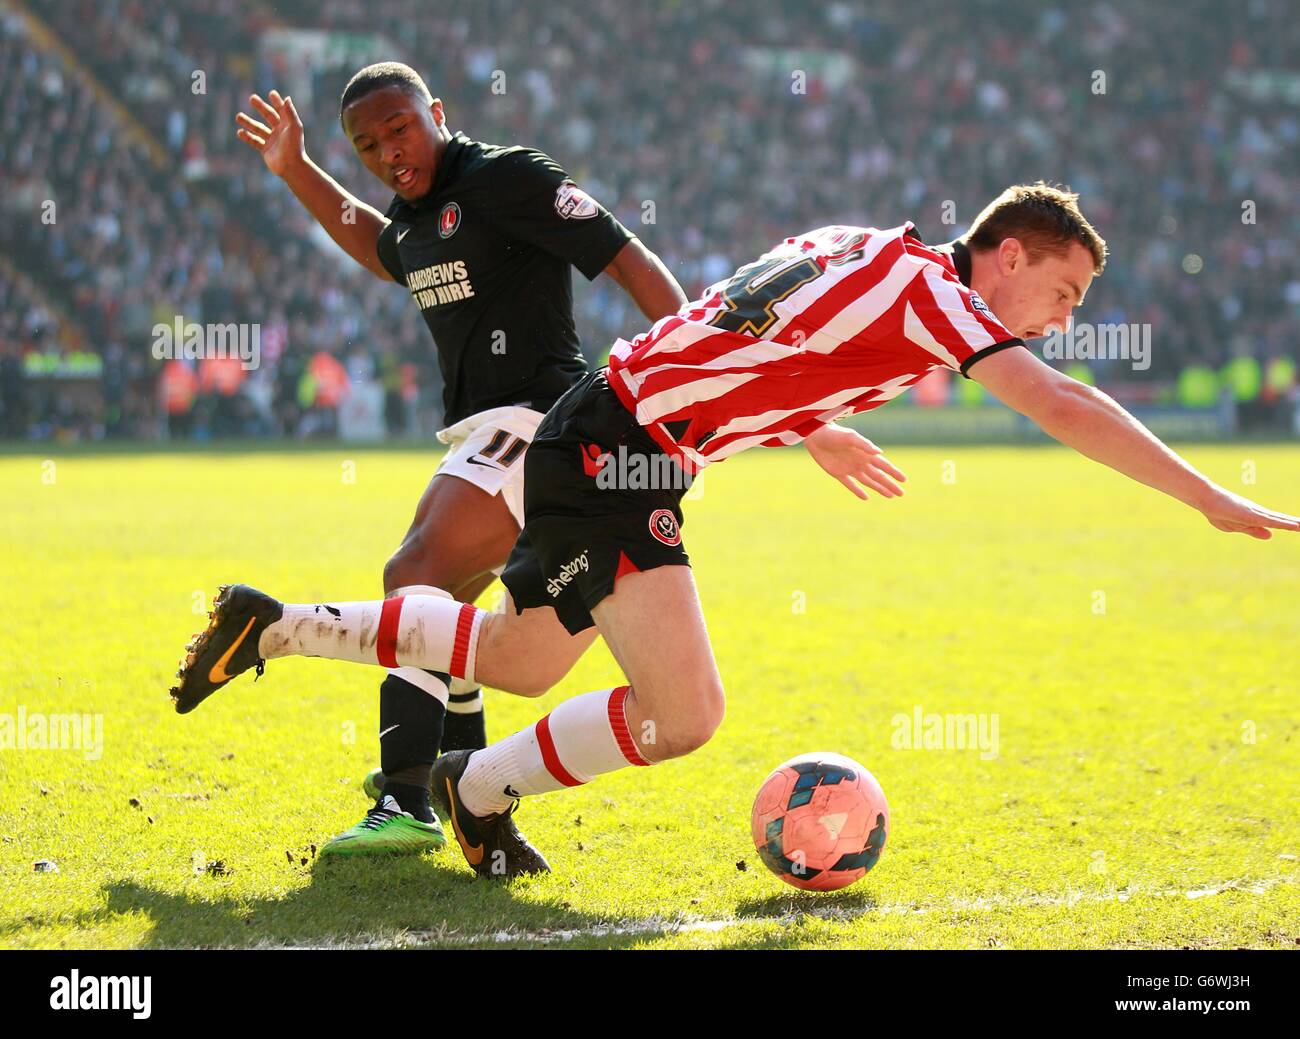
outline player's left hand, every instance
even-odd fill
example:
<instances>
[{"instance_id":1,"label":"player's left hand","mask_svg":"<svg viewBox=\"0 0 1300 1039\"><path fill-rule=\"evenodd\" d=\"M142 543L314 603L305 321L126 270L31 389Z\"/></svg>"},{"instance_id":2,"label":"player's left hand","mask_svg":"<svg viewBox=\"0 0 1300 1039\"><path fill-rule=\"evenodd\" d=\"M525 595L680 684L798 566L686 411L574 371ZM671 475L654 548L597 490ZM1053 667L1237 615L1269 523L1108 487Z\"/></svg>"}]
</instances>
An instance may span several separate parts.
<instances>
[{"instance_id":1,"label":"player's left hand","mask_svg":"<svg viewBox=\"0 0 1300 1039\"><path fill-rule=\"evenodd\" d=\"M906 482L906 475L890 462L873 442L855 431L832 423L804 440L808 452L821 467L858 497L865 500L869 497L867 489L873 490L881 496L887 498L900 497L904 491L895 481Z\"/></svg>"},{"instance_id":2,"label":"player's left hand","mask_svg":"<svg viewBox=\"0 0 1300 1039\"><path fill-rule=\"evenodd\" d=\"M1300 531L1300 518L1269 509L1232 492L1216 487L1209 499L1197 506L1209 522L1220 531L1246 534L1257 539L1266 540L1272 538L1272 529L1295 531Z\"/></svg>"}]
</instances>

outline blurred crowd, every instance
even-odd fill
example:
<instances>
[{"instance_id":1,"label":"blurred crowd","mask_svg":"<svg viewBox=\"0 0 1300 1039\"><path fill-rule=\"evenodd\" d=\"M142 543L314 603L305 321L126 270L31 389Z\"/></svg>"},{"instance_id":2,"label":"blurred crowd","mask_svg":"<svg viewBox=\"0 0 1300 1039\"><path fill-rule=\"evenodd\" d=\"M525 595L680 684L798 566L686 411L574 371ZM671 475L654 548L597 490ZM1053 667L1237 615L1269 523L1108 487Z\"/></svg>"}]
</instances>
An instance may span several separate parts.
<instances>
[{"instance_id":1,"label":"blurred crowd","mask_svg":"<svg viewBox=\"0 0 1300 1039\"><path fill-rule=\"evenodd\" d=\"M537 5L517 0L391 0L366 6L351 0L45 0L33 9L67 49L46 49L11 15L0 25L0 197L4 254L34 285L23 288L0 266L2 433L91 435L330 434L333 407L313 371L321 354L383 388L383 428L392 435L436 428L439 386L429 333L403 291L351 266L233 129L250 91L293 90L313 157L358 195L383 211L390 197L361 167L338 127L338 96L349 75L367 61L394 57L414 65L444 102L451 127L488 142L532 144L549 152L665 260L691 295L787 235L833 221L890 227L911 218L929 241L950 240L1008 183L1044 179L1071 185L1112 250L1106 274L1093 287L1080 321L1151 325L1151 368L1136 372L1122 361L1091 364L1096 379L1174 384L1186 370L1293 362L1300 301L1300 151L1300 23L1289 0L1246 0L1229 8L1202 0L1149 0L1141 5L917 2L901 5L745 0ZM260 323L263 365L235 383L202 377L177 391L149 349L151 327L174 319ZM104 390L79 427L71 377L64 392L24 392L21 417L9 405L15 361L32 352L90 350L104 358ZM598 364L614 337L638 332L641 318L613 283L601 279L577 293L583 347ZM331 28L345 41L306 60L267 42L267 34L290 28Z\"/></svg>"}]
</instances>

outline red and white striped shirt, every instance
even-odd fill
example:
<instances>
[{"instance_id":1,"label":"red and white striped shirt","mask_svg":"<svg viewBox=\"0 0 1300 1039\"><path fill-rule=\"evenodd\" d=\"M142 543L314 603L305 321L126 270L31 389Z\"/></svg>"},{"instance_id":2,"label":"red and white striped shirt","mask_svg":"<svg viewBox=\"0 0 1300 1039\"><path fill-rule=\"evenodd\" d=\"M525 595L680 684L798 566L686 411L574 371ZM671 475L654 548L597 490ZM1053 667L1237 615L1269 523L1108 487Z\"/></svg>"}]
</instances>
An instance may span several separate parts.
<instances>
[{"instance_id":1,"label":"red and white striped shirt","mask_svg":"<svg viewBox=\"0 0 1300 1039\"><path fill-rule=\"evenodd\" d=\"M661 446L691 472L753 446L793 445L839 417L879 407L941 365L965 373L971 364L994 351L1021 344L991 313L982 299L962 281L970 275L964 246L936 248L923 244L910 222L888 230L832 225L789 239L629 343L620 339L610 352L609 381L619 398Z\"/></svg>"}]
</instances>

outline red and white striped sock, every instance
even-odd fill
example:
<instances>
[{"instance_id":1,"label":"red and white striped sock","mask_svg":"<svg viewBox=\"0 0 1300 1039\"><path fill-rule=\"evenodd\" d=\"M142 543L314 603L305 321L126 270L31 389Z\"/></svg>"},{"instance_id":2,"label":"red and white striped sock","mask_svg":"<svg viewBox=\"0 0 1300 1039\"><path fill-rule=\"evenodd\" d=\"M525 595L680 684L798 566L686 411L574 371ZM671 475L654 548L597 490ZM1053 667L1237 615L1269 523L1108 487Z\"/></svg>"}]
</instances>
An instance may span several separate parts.
<instances>
[{"instance_id":1,"label":"red and white striped sock","mask_svg":"<svg viewBox=\"0 0 1300 1039\"><path fill-rule=\"evenodd\" d=\"M423 691L441 703L445 709L450 709L450 687L439 677L422 668L407 666L406 667L390 668L388 673ZM408 585L394 589L387 594L386 598L403 597L409 595L428 595L445 598L448 594L441 589L428 585ZM449 685L459 685L464 684L462 679L453 679Z\"/></svg>"},{"instance_id":2,"label":"red and white striped sock","mask_svg":"<svg viewBox=\"0 0 1300 1039\"><path fill-rule=\"evenodd\" d=\"M267 627L260 636L259 654L267 660L292 654L375 664L391 669L408 665L445 673L472 681L481 624L488 611L454 601L447 593L406 595L376 601L284 606L283 618Z\"/></svg>"},{"instance_id":3,"label":"red and white striped sock","mask_svg":"<svg viewBox=\"0 0 1300 1039\"><path fill-rule=\"evenodd\" d=\"M652 764L641 755L627 725L624 708L628 686L588 693L565 701L538 722L482 750L475 751L457 787L467 809L478 817L505 811L517 797L548 792L583 784L596 776L630 766Z\"/></svg>"}]
</instances>

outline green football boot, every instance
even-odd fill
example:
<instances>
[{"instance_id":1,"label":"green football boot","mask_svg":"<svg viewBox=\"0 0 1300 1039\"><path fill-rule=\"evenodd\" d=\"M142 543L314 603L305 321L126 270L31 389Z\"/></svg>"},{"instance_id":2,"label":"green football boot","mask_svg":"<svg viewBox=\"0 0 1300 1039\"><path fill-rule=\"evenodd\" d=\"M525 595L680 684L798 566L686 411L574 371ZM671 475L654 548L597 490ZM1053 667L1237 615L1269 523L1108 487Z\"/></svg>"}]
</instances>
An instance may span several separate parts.
<instances>
[{"instance_id":1,"label":"green football boot","mask_svg":"<svg viewBox=\"0 0 1300 1039\"><path fill-rule=\"evenodd\" d=\"M351 828L335 836L321 848L320 856L365 856L408 855L440 850L446 843L445 833L436 817L432 823L421 822L400 809L395 799L390 796L381 796L363 819Z\"/></svg>"}]
</instances>

